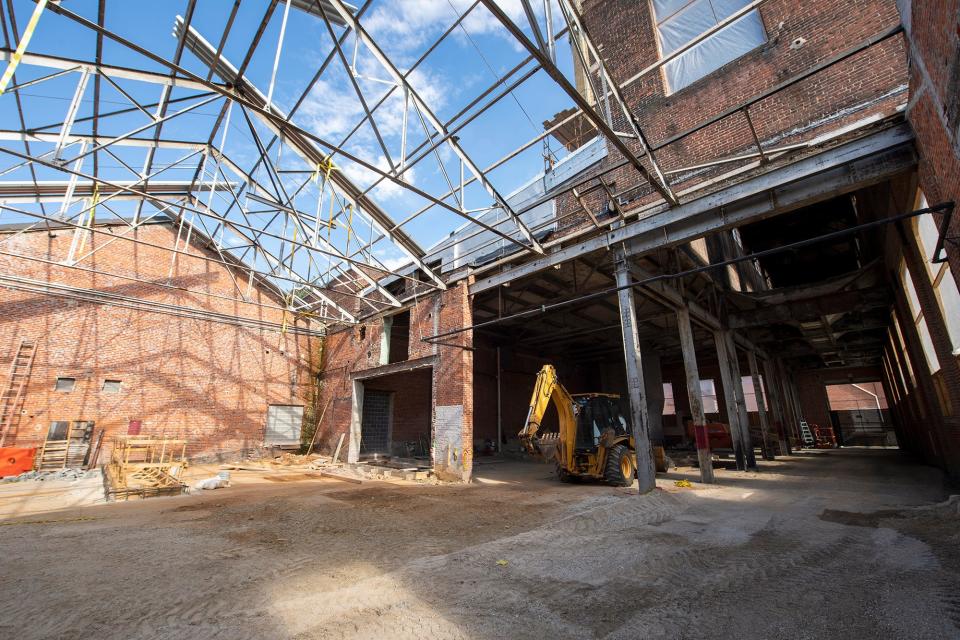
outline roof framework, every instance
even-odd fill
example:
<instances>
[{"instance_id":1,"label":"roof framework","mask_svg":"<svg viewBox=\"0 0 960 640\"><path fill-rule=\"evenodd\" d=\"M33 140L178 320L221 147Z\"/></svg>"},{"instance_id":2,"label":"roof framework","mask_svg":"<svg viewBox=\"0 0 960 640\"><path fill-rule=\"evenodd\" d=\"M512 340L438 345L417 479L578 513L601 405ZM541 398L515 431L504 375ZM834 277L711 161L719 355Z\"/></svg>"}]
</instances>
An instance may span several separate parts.
<instances>
[{"instance_id":1,"label":"roof framework","mask_svg":"<svg viewBox=\"0 0 960 640\"><path fill-rule=\"evenodd\" d=\"M454 20L412 60L394 60L365 24L376 4L368 0L357 8L339 0L264 0L258 3L234 3L214 27L207 18L201 32L197 0L172 3L168 26L173 26L173 40L161 41L148 24L120 32L109 18L116 5L106 0L62 4L4 1L3 8L4 47L0 55L8 64L0 107L17 116L0 133L0 222L24 222L23 232L56 224L81 233L96 233L93 220L114 219L127 228L97 251L108 251L129 240L137 227L166 216L184 233L203 238L223 263L241 264L251 277L280 292L288 309L333 324L402 306L400 290L417 295L447 286L411 229L439 212L447 225L452 218L488 233L517 253L542 254L541 244L507 198L492 173L525 154L540 154L549 132L543 132L484 168L463 139L468 128L483 128L483 116L509 98L523 110L516 91L538 75L553 80L668 201L675 200L651 153L644 164L613 130L609 111L587 104L559 68L557 41L574 31L573 50L586 61L595 53L569 1L522 2L523 14L511 17L494 2L473 2L459 10L451 3ZM481 13L503 25L501 37L516 39L516 50L529 54L491 83L458 98L464 107L442 118L437 96L415 80L454 37L472 40L468 25ZM361 117L340 140L320 134L301 117L318 88L330 86L333 78L346 79L350 98L361 105ZM282 55L291 49L291 20L308 21L325 36L325 56L307 63ZM77 33L79 55L61 56L29 43L36 29L52 26ZM277 103L278 85L294 78L310 79L289 108ZM377 202L384 189L401 190L419 205L410 210ZM60 110L32 108L39 90L60 97ZM372 153L360 154L351 143L363 135L375 141ZM425 170L443 179L422 187L412 175ZM55 259L67 267L82 265L84 257L71 253ZM388 275L409 285L390 290L379 282ZM172 256L192 250L180 244L169 247ZM601 64L597 76L608 88L610 80ZM504 214L491 223L487 214L495 209ZM617 93L606 97L626 109Z\"/></svg>"},{"instance_id":2,"label":"roof framework","mask_svg":"<svg viewBox=\"0 0 960 640\"><path fill-rule=\"evenodd\" d=\"M71 3L1 0L3 40L0 58L8 63L0 88L0 112L8 116L0 133L0 223L23 223L22 232L58 224L78 234L98 233L93 221L114 220L125 228L92 252L116 250L140 226L165 218L177 225L177 240L168 247L172 260L199 252L180 236L202 240L207 250L199 257L242 269L249 285L235 282L237 300L250 305L249 286L256 281L276 292L285 310L329 323L349 323L402 306L412 297L443 289L463 272L443 275L429 253L439 230L459 232L446 241L462 258L492 252L544 264L543 228L523 219L533 208L575 188L566 185L532 203L510 204L517 175L531 178L531 156L551 167L558 154L548 146L551 134L575 118L584 118L604 140L613 160L605 171L633 169L633 180L617 186L621 193L645 187L660 198L651 206L684 209L670 177L692 168L661 168L655 152L723 118L744 116L749 125L748 103L668 140L651 145L623 96L624 89L764 2L756 0L681 48L620 84L613 79L571 0L521 0L512 13L494 0L450 0L448 25L417 46L400 48L380 37L385 0L366 0L355 7L340 0L237 0L214 14L195 0L159 4L162 23L138 21L121 0L80 0ZM477 40L478 24L514 54L491 64ZM897 33L892 29L773 89L777 91ZM530 102L546 102L549 116L573 105L565 118L546 129L533 123ZM765 161L790 149L766 147L753 135L758 152L709 162ZM41 37L31 45L34 30L72 34L68 57ZM436 72L448 62L451 47L471 45L476 56L459 56L455 77ZM47 258L68 268L96 269L72 251ZM494 129L509 129L506 148L481 144ZM474 64L494 81L465 81ZM587 87L576 87L574 64L580 65ZM524 118L535 131L531 138L519 134ZM615 199L602 177L592 185ZM305 32L314 40L309 56L304 55ZM54 108L38 92L55 95Z\"/></svg>"}]
</instances>

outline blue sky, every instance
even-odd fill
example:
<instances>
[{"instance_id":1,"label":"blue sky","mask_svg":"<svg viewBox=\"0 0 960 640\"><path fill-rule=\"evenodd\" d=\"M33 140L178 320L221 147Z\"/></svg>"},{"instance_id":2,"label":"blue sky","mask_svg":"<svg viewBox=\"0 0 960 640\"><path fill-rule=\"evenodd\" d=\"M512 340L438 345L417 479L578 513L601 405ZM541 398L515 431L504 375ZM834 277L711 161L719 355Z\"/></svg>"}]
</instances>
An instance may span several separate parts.
<instances>
[{"instance_id":1,"label":"blue sky","mask_svg":"<svg viewBox=\"0 0 960 640\"><path fill-rule=\"evenodd\" d=\"M486 8L479 6L409 79L443 122L526 56ZM542 71L459 133L461 145L480 168L486 166L542 132L542 122L573 103ZM465 0L376 0L367 11L362 23L402 72L472 3ZM332 47L327 28L321 19L290 9L273 96L275 103L287 113ZM336 59L293 119L298 125L330 142L339 142L364 114L340 61ZM106 25L109 30L171 60L177 44L172 32L175 16L186 12L186 1L132 2L128 0L106 0ZM95 49L94 33L47 10L27 51L93 61ZM21 90L28 129L62 121L79 79L77 72ZM245 74L264 94L268 89L285 6L280 0ZM225 46L224 56L237 66L251 43L268 3L264 0L244 0ZM163 138L205 141L223 102L219 99L163 125ZM543 171L542 146L538 144L489 176L504 196ZM436 207L404 228L424 247L432 246L465 220ZM232 110L223 150L248 170L256 158L253 137L239 109ZM192 26L211 43L219 43L233 1L199 0ZM402 188L391 185L374 188L373 197L398 222L423 206L426 200ZM402 94L398 91L376 114L387 149L395 161L399 155L402 126ZM135 179L123 162L140 171L146 150L135 147L112 147L119 160L99 153L99 174L110 179ZM360 47L356 78L371 105L390 87L381 81L389 77L373 56ZM437 197L449 189L435 157L429 157L406 174L405 179ZM162 66L107 38L104 45L104 64L167 72ZM385 170L388 165L371 127L364 125L345 146L348 151ZM142 113L135 111L101 120L101 133L118 135L149 122ZM118 80L121 87L142 104L156 103L161 91L157 84ZM101 111L130 108L131 104L107 82L101 82ZM336 164L362 187L371 185L375 175L345 160ZM19 128L12 93L0 97L0 112L8 129ZM275 146L272 156L282 170L309 169L284 146L278 160ZM476 184L466 190L467 209L490 206L491 198ZM298 209L314 212L320 190L309 184L295 201ZM93 0L73 0L64 6L91 20L96 20L97 3ZM459 179L459 163L448 147L440 149L440 160L453 182ZM412 111L407 127L408 149L424 140L424 130ZM200 157L164 173L166 179L190 180ZM18 84L51 73L52 69L22 64L17 73ZM377 258L394 267L403 257L385 241L377 244ZM30 0L14 0L17 26L22 30L35 4ZM501 0L500 4L518 24L527 25L518 0ZM89 117L93 109L93 79L85 91L77 118ZM188 51L181 66L204 77L207 69ZM179 149L157 152L156 166L170 163L187 153ZM559 64L569 72L570 48L564 40L558 43ZM286 173L284 183L291 191L299 187L308 176ZM253 116L255 131L266 144L273 135ZM359 244L346 245L345 229L336 230L331 240L356 251ZM38 178L66 180L67 174L38 169ZM170 96L176 100L198 93L193 89L175 89ZM30 179L23 168L5 175L2 179ZM72 131L90 133L90 121L79 121ZM355 233L364 237L372 231L356 219ZM198 102L188 98L170 106L170 112ZM23 144L3 141L3 147L23 152ZM17 161L9 156L0 158L0 170ZM551 139L551 150L560 157L564 149ZM53 147L37 144L32 147L36 155ZM353 55L353 39L344 44L346 56ZM93 173L89 157L81 170ZM215 167L208 162L207 177L213 178ZM133 205L114 204L118 213ZM219 145L225 132L219 130L214 142ZM269 178L262 172L254 176L263 183ZM78 148L63 155L71 159ZM214 208L228 204L225 197ZM10 221L8 211L0 219Z\"/></svg>"}]
</instances>

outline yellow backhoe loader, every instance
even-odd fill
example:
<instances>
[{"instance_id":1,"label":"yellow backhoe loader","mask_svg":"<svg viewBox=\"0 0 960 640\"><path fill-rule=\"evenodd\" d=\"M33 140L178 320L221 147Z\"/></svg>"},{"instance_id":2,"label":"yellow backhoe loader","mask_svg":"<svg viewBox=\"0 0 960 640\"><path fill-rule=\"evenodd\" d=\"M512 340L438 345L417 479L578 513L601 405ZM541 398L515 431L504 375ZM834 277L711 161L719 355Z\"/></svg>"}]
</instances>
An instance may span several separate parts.
<instances>
[{"instance_id":1,"label":"yellow backhoe loader","mask_svg":"<svg viewBox=\"0 0 960 640\"><path fill-rule=\"evenodd\" d=\"M559 381L555 368L548 364L539 372L531 399L525 426L519 433L521 444L529 454L555 460L558 478L567 483L580 478L601 480L616 486L629 486L635 477L636 465L635 444L628 425L621 412L617 395L597 393L571 395ZM541 424L551 400L557 409L559 428L557 433L540 433Z\"/></svg>"}]
</instances>

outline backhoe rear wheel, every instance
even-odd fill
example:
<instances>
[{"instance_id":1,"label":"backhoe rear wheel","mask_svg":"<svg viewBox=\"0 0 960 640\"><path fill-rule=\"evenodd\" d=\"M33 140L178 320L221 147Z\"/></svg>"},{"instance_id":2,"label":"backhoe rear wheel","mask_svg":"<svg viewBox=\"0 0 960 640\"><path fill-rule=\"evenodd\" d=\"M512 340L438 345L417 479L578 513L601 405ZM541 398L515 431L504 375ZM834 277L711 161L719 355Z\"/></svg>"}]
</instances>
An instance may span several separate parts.
<instances>
[{"instance_id":1,"label":"backhoe rear wheel","mask_svg":"<svg viewBox=\"0 0 960 640\"><path fill-rule=\"evenodd\" d=\"M633 482L635 474L635 466L633 453L627 446L620 444L612 446L608 451L606 463L604 471L604 478L606 482L614 486L630 486Z\"/></svg>"}]
</instances>

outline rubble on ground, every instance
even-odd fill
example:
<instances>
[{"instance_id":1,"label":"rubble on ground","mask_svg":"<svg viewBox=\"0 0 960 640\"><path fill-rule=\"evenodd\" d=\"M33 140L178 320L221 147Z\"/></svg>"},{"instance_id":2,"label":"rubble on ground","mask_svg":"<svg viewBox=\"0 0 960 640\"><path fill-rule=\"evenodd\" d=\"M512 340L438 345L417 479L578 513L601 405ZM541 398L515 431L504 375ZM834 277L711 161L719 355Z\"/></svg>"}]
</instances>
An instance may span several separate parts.
<instances>
[{"instance_id":1,"label":"rubble on ground","mask_svg":"<svg viewBox=\"0 0 960 640\"><path fill-rule=\"evenodd\" d=\"M98 469L85 470L81 469L69 469L64 469L41 471L30 471L14 476L10 476L3 478L0 482L7 483L29 481L56 481L54 480L76 481L99 477L102 472Z\"/></svg>"}]
</instances>

